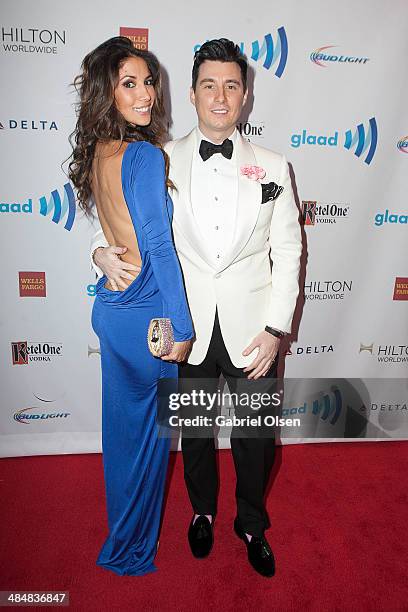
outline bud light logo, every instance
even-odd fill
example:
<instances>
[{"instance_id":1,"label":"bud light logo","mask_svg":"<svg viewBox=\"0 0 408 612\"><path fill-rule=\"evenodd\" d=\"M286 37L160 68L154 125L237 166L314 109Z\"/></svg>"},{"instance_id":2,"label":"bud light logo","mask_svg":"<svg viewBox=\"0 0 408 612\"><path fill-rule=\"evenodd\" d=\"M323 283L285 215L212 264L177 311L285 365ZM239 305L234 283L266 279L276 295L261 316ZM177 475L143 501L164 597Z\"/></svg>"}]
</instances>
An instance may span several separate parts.
<instances>
[{"instance_id":1,"label":"bud light logo","mask_svg":"<svg viewBox=\"0 0 408 612\"><path fill-rule=\"evenodd\" d=\"M344 147L349 150L353 150L356 157L361 157L366 153L363 161L369 166L374 156L377 147L378 137L378 130L376 120L373 116L369 120L367 132L362 122L355 128L354 133L350 130L345 131L345 136ZM314 134L308 134L307 130L303 130L301 134L292 134L291 139L291 147L298 148L303 145L313 145L337 147L339 144L339 132L337 131L330 135Z\"/></svg>"},{"instance_id":2,"label":"bud light logo","mask_svg":"<svg viewBox=\"0 0 408 612\"><path fill-rule=\"evenodd\" d=\"M321 67L327 68L327 65L321 62L339 63L337 64L343 63L366 64L369 60L369 58L365 57L352 56L348 55L341 55L326 53L324 52L328 49L333 49L337 47L334 45L327 45L329 46L324 46L313 51L310 55L310 60L315 64Z\"/></svg>"},{"instance_id":3,"label":"bud light logo","mask_svg":"<svg viewBox=\"0 0 408 612\"><path fill-rule=\"evenodd\" d=\"M408 153L408 135L400 139L397 143L397 148L400 152L404 153Z\"/></svg>"},{"instance_id":4,"label":"bud light logo","mask_svg":"<svg viewBox=\"0 0 408 612\"><path fill-rule=\"evenodd\" d=\"M13 417L15 421L21 424L29 424L33 421L37 421L44 422L44 420L53 419L63 419L69 417L71 413L59 412L50 413L44 412L30 413L27 411L35 410L39 411L38 407L33 406L31 407L23 408L14 413ZM45 399L40 401L46 401Z\"/></svg>"},{"instance_id":5,"label":"bud light logo","mask_svg":"<svg viewBox=\"0 0 408 612\"><path fill-rule=\"evenodd\" d=\"M238 44L242 52L256 62L262 62L262 67L268 70L275 67L274 75L279 78L282 76L286 66L288 55L288 42L284 26L277 28L275 41L271 33L266 34L262 40L256 40L249 44L242 42ZM194 46L194 53L201 47L201 43Z\"/></svg>"},{"instance_id":6,"label":"bud light logo","mask_svg":"<svg viewBox=\"0 0 408 612\"><path fill-rule=\"evenodd\" d=\"M73 190L70 184L66 183L63 188L64 190L62 199L58 190L53 190L48 198L45 196L39 197L37 212L43 216L51 216L51 221L57 224L65 220L64 227L67 231L71 230L73 226L76 212L75 197ZM33 200L30 198L23 202L0 202L0 213L8 213L33 214Z\"/></svg>"}]
</instances>

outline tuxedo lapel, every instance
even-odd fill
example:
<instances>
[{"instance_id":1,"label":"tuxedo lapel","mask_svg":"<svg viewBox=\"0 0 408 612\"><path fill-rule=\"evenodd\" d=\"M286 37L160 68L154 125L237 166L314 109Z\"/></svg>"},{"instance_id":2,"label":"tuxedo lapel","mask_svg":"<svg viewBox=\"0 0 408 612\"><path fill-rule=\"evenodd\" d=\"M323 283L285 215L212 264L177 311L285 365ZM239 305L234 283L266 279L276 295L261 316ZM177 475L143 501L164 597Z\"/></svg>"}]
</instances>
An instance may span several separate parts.
<instances>
[{"instance_id":1,"label":"tuxedo lapel","mask_svg":"<svg viewBox=\"0 0 408 612\"><path fill-rule=\"evenodd\" d=\"M246 176L242 175L240 170L243 165L256 165L256 158L251 146L238 132L236 140L236 151L238 186L238 197L236 219L234 235L231 245L218 265L216 270L221 271L229 266L248 241L257 221L260 210L262 198L262 189L260 183L250 179Z\"/></svg>"},{"instance_id":2,"label":"tuxedo lapel","mask_svg":"<svg viewBox=\"0 0 408 612\"><path fill-rule=\"evenodd\" d=\"M179 230L189 242L194 250L213 268L216 266L212 260L211 253L207 246L194 217L191 198L191 180L193 156L197 146L197 132L194 128L187 136L177 141L170 155L170 177L176 188L171 194L174 206L174 221L177 225Z\"/></svg>"}]
</instances>

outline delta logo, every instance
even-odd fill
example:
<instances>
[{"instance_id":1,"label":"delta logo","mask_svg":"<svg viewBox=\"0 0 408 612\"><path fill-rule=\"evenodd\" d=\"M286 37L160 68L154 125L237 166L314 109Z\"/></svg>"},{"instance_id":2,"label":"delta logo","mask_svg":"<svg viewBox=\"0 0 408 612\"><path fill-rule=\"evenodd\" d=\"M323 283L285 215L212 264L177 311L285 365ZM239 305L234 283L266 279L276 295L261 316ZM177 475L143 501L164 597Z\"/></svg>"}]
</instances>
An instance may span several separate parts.
<instances>
[{"instance_id":1,"label":"delta logo","mask_svg":"<svg viewBox=\"0 0 408 612\"><path fill-rule=\"evenodd\" d=\"M393 297L393 301L408 301L408 277L396 277L395 282Z\"/></svg>"},{"instance_id":2,"label":"delta logo","mask_svg":"<svg viewBox=\"0 0 408 612\"><path fill-rule=\"evenodd\" d=\"M0 213L7 214L39 214L45 217L49 217L52 222L56 224L64 223L63 228L69 232L72 228L75 220L76 210L75 196L70 182L63 185L62 196L57 189L51 191L49 196L41 196L35 203L31 197L24 201L14 201L10 202L0 201Z\"/></svg>"},{"instance_id":3,"label":"delta logo","mask_svg":"<svg viewBox=\"0 0 408 612\"><path fill-rule=\"evenodd\" d=\"M243 42L237 44L245 55L254 61L262 63L263 68L267 70L273 69L276 77L281 78L284 72L287 63L288 53L288 42L285 28L282 26L276 30L273 37L272 33L268 33L260 40L255 40L248 44ZM194 46L193 53L199 50L203 43ZM211 39L207 39L207 42Z\"/></svg>"},{"instance_id":4,"label":"delta logo","mask_svg":"<svg viewBox=\"0 0 408 612\"><path fill-rule=\"evenodd\" d=\"M287 350L286 354L290 356L294 355L299 356L307 356L325 353L325 354L334 352L334 345L330 344L331 345L312 345L304 346L296 345L296 347L291 347Z\"/></svg>"},{"instance_id":5,"label":"delta logo","mask_svg":"<svg viewBox=\"0 0 408 612\"><path fill-rule=\"evenodd\" d=\"M408 135L406 135L397 142L397 148L400 152L404 153L408 153Z\"/></svg>"},{"instance_id":6,"label":"delta logo","mask_svg":"<svg viewBox=\"0 0 408 612\"><path fill-rule=\"evenodd\" d=\"M332 54L332 52L326 52L330 49L334 49L338 47L337 45L327 45L314 50L310 55L310 59L314 64L324 68L328 67L324 62L334 63L341 64L354 64L365 65L369 61L368 57L348 55L344 55Z\"/></svg>"},{"instance_id":7,"label":"delta logo","mask_svg":"<svg viewBox=\"0 0 408 612\"><path fill-rule=\"evenodd\" d=\"M50 362L54 357L58 357L62 355L62 343L36 342L19 341L17 342L11 342L12 364L15 365L26 365L33 362Z\"/></svg>"},{"instance_id":8,"label":"delta logo","mask_svg":"<svg viewBox=\"0 0 408 612\"><path fill-rule=\"evenodd\" d=\"M359 158L366 154L363 160L368 166L372 161L377 148L378 136L378 129L375 117L369 119L367 130L362 123L358 124L354 132L347 130L344 134L344 140L343 147L349 150L354 150L354 155ZM305 128L300 134L291 134L291 147L298 148L303 145L336 147L339 146L339 131L335 131L332 135L321 135L309 134Z\"/></svg>"},{"instance_id":9,"label":"delta logo","mask_svg":"<svg viewBox=\"0 0 408 612\"><path fill-rule=\"evenodd\" d=\"M305 200L301 204L303 226L314 226L320 224L325 224L327 225L334 224L348 217L351 205L342 203L329 203Z\"/></svg>"},{"instance_id":10,"label":"delta logo","mask_svg":"<svg viewBox=\"0 0 408 612\"><path fill-rule=\"evenodd\" d=\"M0 130L21 130L25 131L29 130L40 131L58 131L58 127L57 122L53 120L33 119L8 119L8 120L0 122Z\"/></svg>"},{"instance_id":11,"label":"delta logo","mask_svg":"<svg viewBox=\"0 0 408 612\"><path fill-rule=\"evenodd\" d=\"M135 48L140 50L147 51L148 49L149 30L145 28L140 28L120 27L120 36L123 36L129 38L133 44Z\"/></svg>"},{"instance_id":12,"label":"delta logo","mask_svg":"<svg viewBox=\"0 0 408 612\"><path fill-rule=\"evenodd\" d=\"M19 287L20 297L46 297L46 283L45 272L19 272Z\"/></svg>"}]
</instances>

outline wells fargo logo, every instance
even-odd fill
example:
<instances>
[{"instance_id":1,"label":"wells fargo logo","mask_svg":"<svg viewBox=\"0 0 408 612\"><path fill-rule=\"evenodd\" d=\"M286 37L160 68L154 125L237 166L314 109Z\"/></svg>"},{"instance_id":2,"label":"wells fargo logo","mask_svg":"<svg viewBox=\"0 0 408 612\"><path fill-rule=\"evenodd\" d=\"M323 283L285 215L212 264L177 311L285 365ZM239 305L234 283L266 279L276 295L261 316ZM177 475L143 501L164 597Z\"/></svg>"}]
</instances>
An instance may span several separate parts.
<instances>
[{"instance_id":1,"label":"wells fargo logo","mask_svg":"<svg viewBox=\"0 0 408 612\"><path fill-rule=\"evenodd\" d=\"M396 301L403 300L408 301L408 277L397 277L395 281L393 300Z\"/></svg>"},{"instance_id":2,"label":"wells fargo logo","mask_svg":"<svg viewBox=\"0 0 408 612\"><path fill-rule=\"evenodd\" d=\"M45 272L19 272L19 285L20 297L46 297L46 285Z\"/></svg>"},{"instance_id":3,"label":"wells fargo logo","mask_svg":"<svg viewBox=\"0 0 408 612\"><path fill-rule=\"evenodd\" d=\"M149 30L146 28L138 28L120 27L120 36L126 37L130 39L135 47L140 50L147 51L148 49L148 38Z\"/></svg>"}]
</instances>

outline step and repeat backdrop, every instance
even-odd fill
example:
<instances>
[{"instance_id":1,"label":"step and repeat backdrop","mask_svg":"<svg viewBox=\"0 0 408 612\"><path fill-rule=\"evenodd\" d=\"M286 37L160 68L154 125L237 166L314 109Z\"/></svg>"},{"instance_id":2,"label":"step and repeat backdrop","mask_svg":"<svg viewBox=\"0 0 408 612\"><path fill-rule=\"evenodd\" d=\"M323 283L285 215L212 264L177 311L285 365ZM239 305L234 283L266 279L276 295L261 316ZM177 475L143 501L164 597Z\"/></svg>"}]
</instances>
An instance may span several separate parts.
<instances>
[{"instance_id":1,"label":"step and repeat backdrop","mask_svg":"<svg viewBox=\"0 0 408 612\"><path fill-rule=\"evenodd\" d=\"M173 138L183 136L196 124L196 114L188 99L194 50L210 38L227 37L238 43L249 58L251 95L238 129L250 141L285 154L290 164L302 227L304 249L299 300L291 342L286 344L281 366L290 384L284 414L304 417L302 428L281 432L282 442L408 438L407 394L408 346L407 180L408 172L408 81L406 72L408 4L403 0L386 3L381 0L313 0L309 2L260 0L252 7L242 0L225 7L213 0L197 7L186 0L136 4L130 0L55 3L50 0L3 0L0 27L0 57L3 74L0 119L1 173L0 213L2 278L0 456L93 452L101 451L101 395L99 346L90 324L96 281L89 264L89 242L96 228L76 209L75 194L61 165L71 153L68 137L75 125L75 92L71 84L85 55L103 41L120 33L131 38L136 46L154 51L162 64Z\"/></svg>"}]
</instances>

